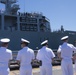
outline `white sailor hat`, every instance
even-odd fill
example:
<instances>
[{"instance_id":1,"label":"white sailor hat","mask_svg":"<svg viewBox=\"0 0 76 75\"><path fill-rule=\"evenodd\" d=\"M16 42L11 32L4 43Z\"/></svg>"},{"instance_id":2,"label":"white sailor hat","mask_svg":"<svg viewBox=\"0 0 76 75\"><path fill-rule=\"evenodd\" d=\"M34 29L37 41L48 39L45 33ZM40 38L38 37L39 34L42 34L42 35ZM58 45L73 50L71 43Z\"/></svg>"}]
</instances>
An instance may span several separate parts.
<instances>
[{"instance_id":1,"label":"white sailor hat","mask_svg":"<svg viewBox=\"0 0 76 75\"><path fill-rule=\"evenodd\" d=\"M4 39L0 39L0 42L5 43L6 43L10 42L10 39L6 38L2 38Z\"/></svg>"},{"instance_id":2,"label":"white sailor hat","mask_svg":"<svg viewBox=\"0 0 76 75\"><path fill-rule=\"evenodd\" d=\"M41 45L43 45L49 42L47 41L49 40L46 40L42 42Z\"/></svg>"},{"instance_id":3,"label":"white sailor hat","mask_svg":"<svg viewBox=\"0 0 76 75\"><path fill-rule=\"evenodd\" d=\"M22 38L21 39L22 42L31 43L29 41Z\"/></svg>"},{"instance_id":4,"label":"white sailor hat","mask_svg":"<svg viewBox=\"0 0 76 75\"><path fill-rule=\"evenodd\" d=\"M70 38L67 36L65 36L60 39L63 40Z\"/></svg>"}]
</instances>

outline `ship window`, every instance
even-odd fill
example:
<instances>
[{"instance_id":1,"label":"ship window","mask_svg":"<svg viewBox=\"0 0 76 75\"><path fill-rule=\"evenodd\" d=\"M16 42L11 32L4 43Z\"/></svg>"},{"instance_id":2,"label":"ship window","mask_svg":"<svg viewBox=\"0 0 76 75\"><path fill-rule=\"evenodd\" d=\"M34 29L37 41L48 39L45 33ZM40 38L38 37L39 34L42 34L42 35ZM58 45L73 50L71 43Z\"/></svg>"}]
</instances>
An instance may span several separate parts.
<instances>
[{"instance_id":1,"label":"ship window","mask_svg":"<svg viewBox=\"0 0 76 75\"><path fill-rule=\"evenodd\" d=\"M20 22L26 22L26 17L20 17Z\"/></svg>"},{"instance_id":2,"label":"ship window","mask_svg":"<svg viewBox=\"0 0 76 75\"><path fill-rule=\"evenodd\" d=\"M31 23L37 23L37 19L35 18L28 18L28 22Z\"/></svg>"},{"instance_id":3,"label":"ship window","mask_svg":"<svg viewBox=\"0 0 76 75\"><path fill-rule=\"evenodd\" d=\"M28 27L30 26L26 25L26 29L30 28Z\"/></svg>"},{"instance_id":4,"label":"ship window","mask_svg":"<svg viewBox=\"0 0 76 75\"><path fill-rule=\"evenodd\" d=\"M35 24L25 24L21 23L20 25L20 29L23 31L37 31L37 25Z\"/></svg>"}]
</instances>

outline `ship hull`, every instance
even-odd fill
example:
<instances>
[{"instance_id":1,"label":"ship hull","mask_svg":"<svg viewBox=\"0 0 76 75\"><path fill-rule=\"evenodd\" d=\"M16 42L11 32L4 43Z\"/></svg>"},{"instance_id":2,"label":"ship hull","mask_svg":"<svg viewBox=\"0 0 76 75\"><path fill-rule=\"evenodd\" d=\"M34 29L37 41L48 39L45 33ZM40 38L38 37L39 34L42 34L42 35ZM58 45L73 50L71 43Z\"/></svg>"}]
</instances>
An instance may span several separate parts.
<instances>
[{"instance_id":1,"label":"ship hull","mask_svg":"<svg viewBox=\"0 0 76 75\"><path fill-rule=\"evenodd\" d=\"M45 39L49 40L49 47L53 49L57 49L60 44L62 44L62 41L60 40L62 36L67 35L72 37L69 37L69 43L75 44L74 43L76 39L76 34L74 35L67 33L61 33L47 32L29 32L23 31L25 32L21 31L11 31L13 32L9 31L0 31L0 38L5 38L5 37L10 39L11 40L9 44L9 47L8 48L12 50L20 50L21 48L21 44L20 46L21 41L21 37L22 38L26 39L30 41L29 47L35 50L36 50L37 46L39 48L41 48L41 45L40 45L42 41L46 40Z\"/></svg>"}]
</instances>

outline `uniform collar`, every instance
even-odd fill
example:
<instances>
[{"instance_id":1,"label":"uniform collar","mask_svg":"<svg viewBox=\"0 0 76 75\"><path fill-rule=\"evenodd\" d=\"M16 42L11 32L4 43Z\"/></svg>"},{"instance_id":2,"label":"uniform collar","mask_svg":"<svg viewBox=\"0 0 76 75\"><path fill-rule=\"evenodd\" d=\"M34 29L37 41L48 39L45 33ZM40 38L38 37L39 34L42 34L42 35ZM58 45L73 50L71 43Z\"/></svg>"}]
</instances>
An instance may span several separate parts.
<instances>
[{"instance_id":1,"label":"uniform collar","mask_svg":"<svg viewBox=\"0 0 76 75\"><path fill-rule=\"evenodd\" d=\"M23 47L23 49L27 49L29 47Z\"/></svg>"},{"instance_id":2,"label":"uniform collar","mask_svg":"<svg viewBox=\"0 0 76 75\"><path fill-rule=\"evenodd\" d=\"M46 46L41 47L44 48L46 48Z\"/></svg>"},{"instance_id":3,"label":"uniform collar","mask_svg":"<svg viewBox=\"0 0 76 75\"><path fill-rule=\"evenodd\" d=\"M62 43L65 44L67 44L67 42Z\"/></svg>"},{"instance_id":4,"label":"uniform collar","mask_svg":"<svg viewBox=\"0 0 76 75\"><path fill-rule=\"evenodd\" d=\"M7 48L5 47L0 47L3 48Z\"/></svg>"},{"instance_id":5,"label":"uniform collar","mask_svg":"<svg viewBox=\"0 0 76 75\"><path fill-rule=\"evenodd\" d=\"M2 47L0 48L6 49L6 47Z\"/></svg>"}]
</instances>

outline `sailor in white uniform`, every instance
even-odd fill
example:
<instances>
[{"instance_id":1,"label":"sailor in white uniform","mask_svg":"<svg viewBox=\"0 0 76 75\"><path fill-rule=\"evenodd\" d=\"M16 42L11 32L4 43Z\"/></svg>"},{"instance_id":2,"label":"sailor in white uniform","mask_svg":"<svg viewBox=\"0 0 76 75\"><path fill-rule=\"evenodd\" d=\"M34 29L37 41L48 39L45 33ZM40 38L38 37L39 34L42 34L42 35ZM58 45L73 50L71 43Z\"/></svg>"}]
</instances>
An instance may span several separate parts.
<instances>
[{"instance_id":1,"label":"sailor in white uniform","mask_svg":"<svg viewBox=\"0 0 76 75\"><path fill-rule=\"evenodd\" d=\"M68 41L68 36L65 36L60 39L63 41L63 44L59 46L58 51L57 50L58 54L62 60L61 62L62 74L63 75L73 75L73 71L72 58L73 51L76 51L76 48L71 44L67 43ZM60 54L61 54L61 55L60 56Z\"/></svg>"},{"instance_id":2,"label":"sailor in white uniform","mask_svg":"<svg viewBox=\"0 0 76 75\"><path fill-rule=\"evenodd\" d=\"M74 69L75 75L76 75L76 51L74 51L73 57L74 65ZM75 48L76 46L76 40L75 42Z\"/></svg>"},{"instance_id":3,"label":"sailor in white uniform","mask_svg":"<svg viewBox=\"0 0 76 75\"><path fill-rule=\"evenodd\" d=\"M22 49L18 52L17 59L18 62L20 62L20 75L32 75L32 68L31 63L34 58L35 60L34 51L28 47L28 45L30 42L29 41L22 38L21 39L21 45Z\"/></svg>"},{"instance_id":4,"label":"sailor in white uniform","mask_svg":"<svg viewBox=\"0 0 76 75\"><path fill-rule=\"evenodd\" d=\"M12 51L8 49L7 50L8 44L10 41L10 39L6 38L4 38L0 40L1 45L0 50L0 75L9 75L9 71L10 71L9 67L9 63L12 58Z\"/></svg>"},{"instance_id":5,"label":"sailor in white uniform","mask_svg":"<svg viewBox=\"0 0 76 75\"><path fill-rule=\"evenodd\" d=\"M55 55L51 49L49 48L48 47L48 40L46 40L41 43L41 44L43 47L38 51L37 56L36 58L43 63L42 64L40 67L40 75L52 75L52 61L55 56Z\"/></svg>"},{"instance_id":6,"label":"sailor in white uniform","mask_svg":"<svg viewBox=\"0 0 76 75\"><path fill-rule=\"evenodd\" d=\"M73 58L74 64L74 69L75 75L76 75L76 52L75 50L73 56L74 54Z\"/></svg>"}]
</instances>

